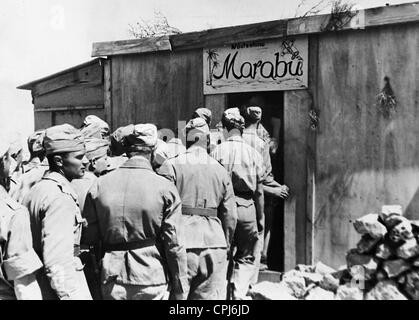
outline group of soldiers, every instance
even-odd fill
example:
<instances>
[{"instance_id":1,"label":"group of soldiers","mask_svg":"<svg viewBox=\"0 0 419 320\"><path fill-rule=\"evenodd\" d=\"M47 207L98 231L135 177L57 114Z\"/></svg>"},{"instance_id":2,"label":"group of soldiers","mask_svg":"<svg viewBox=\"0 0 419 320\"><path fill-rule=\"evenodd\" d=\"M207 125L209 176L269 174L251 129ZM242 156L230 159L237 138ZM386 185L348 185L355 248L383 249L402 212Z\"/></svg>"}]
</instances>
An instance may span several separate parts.
<instances>
[{"instance_id":1,"label":"group of soldiers","mask_svg":"<svg viewBox=\"0 0 419 320\"><path fill-rule=\"evenodd\" d=\"M77 129L66 123L35 132L28 139L29 161L22 161L22 145L7 136L0 138L0 257L1 261L0 286L0 299L211 299L246 299L249 288L256 283L266 234L264 195L285 199L288 195L288 187L277 182L273 178L267 133L261 125L262 109L256 105L226 109L222 117L223 141L213 142L210 129L212 115L210 109L197 108L183 130L184 139L174 137L165 141L154 124L132 124L122 127L111 133L107 123L93 115L87 116L81 128Z\"/></svg>"}]
</instances>

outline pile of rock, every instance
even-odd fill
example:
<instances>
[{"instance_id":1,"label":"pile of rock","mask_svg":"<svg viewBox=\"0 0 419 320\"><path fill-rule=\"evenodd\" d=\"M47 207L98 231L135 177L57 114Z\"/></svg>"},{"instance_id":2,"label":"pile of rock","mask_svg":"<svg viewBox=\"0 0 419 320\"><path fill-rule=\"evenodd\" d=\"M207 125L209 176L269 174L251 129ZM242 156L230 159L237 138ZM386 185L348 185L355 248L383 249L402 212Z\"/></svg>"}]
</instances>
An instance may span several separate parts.
<instances>
[{"instance_id":1,"label":"pile of rock","mask_svg":"<svg viewBox=\"0 0 419 320\"><path fill-rule=\"evenodd\" d=\"M262 282L255 285L249 293L253 299L292 300L296 299L315 300L404 300L408 299L419 300L419 221L410 221L403 216L401 206L383 206L380 214L368 214L356 220L353 224L357 232L361 234L361 238L356 248L349 250L346 257L347 264L337 271L321 263L312 266L298 265L295 269L285 273L279 283Z\"/></svg>"}]
</instances>

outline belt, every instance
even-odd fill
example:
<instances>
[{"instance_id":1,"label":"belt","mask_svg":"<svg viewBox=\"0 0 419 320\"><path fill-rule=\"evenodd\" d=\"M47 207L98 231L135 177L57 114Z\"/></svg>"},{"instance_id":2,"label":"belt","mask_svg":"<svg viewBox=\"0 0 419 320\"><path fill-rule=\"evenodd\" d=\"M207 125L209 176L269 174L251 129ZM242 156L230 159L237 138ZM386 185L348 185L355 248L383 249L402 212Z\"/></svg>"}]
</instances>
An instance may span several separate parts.
<instances>
[{"instance_id":1,"label":"belt","mask_svg":"<svg viewBox=\"0 0 419 320\"><path fill-rule=\"evenodd\" d=\"M213 217L217 217L218 213L217 209L213 208L198 208L182 206L182 214L187 215L195 215Z\"/></svg>"},{"instance_id":2,"label":"belt","mask_svg":"<svg viewBox=\"0 0 419 320\"><path fill-rule=\"evenodd\" d=\"M248 192L240 192L234 191L236 197L243 198L241 199L246 199L248 200L253 199L254 193L250 191Z\"/></svg>"},{"instance_id":3,"label":"belt","mask_svg":"<svg viewBox=\"0 0 419 320\"><path fill-rule=\"evenodd\" d=\"M73 253L74 257L78 257L80 254L80 245L74 245L74 249Z\"/></svg>"},{"instance_id":4,"label":"belt","mask_svg":"<svg viewBox=\"0 0 419 320\"><path fill-rule=\"evenodd\" d=\"M126 243L112 244L103 244L102 250L106 252L113 251L125 251L138 249L156 245L156 240L154 239L144 239L146 240L135 241Z\"/></svg>"}]
</instances>

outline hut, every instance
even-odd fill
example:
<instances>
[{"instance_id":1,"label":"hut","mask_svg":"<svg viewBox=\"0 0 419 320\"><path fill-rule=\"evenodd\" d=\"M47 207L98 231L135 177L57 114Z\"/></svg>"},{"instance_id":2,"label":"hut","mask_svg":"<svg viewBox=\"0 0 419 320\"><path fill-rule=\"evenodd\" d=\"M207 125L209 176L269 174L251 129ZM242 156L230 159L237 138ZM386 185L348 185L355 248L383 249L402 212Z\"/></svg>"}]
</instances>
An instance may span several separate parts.
<instances>
[{"instance_id":1,"label":"hut","mask_svg":"<svg viewBox=\"0 0 419 320\"><path fill-rule=\"evenodd\" d=\"M263 123L278 140L280 148L272 159L277 179L291 188L290 198L278 205L274 223L276 232L272 235L269 262L273 269L287 270L299 263L311 264L320 261L335 267L345 264L345 252L359 240L349 221L370 212L378 212L383 204L401 204L407 218L419 220L419 2L405 4L298 18L265 22L154 38L109 42L93 43L92 56L98 58L87 64L21 87L31 90L34 98L36 127L63 121L78 123L81 114L92 112L104 117L114 129L127 123L154 122L161 128L176 129L180 120L187 120L196 107L206 107L212 110L216 124L225 108L250 103L263 107ZM83 70L87 67L96 70L88 75L85 83ZM78 94L76 90L93 94ZM45 81L49 91L43 90ZM61 105L70 106L60 110Z\"/></svg>"}]
</instances>

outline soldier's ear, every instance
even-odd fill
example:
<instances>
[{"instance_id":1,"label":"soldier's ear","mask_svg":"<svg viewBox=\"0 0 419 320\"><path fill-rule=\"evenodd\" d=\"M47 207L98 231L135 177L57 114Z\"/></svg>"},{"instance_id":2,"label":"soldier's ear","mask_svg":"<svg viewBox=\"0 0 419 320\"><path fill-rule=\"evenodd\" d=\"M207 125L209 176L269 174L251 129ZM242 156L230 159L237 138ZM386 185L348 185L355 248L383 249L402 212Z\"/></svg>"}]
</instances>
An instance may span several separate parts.
<instances>
[{"instance_id":1,"label":"soldier's ear","mask_svg":"<svg viewBox=\"0 0 419 320\"><path fill-rule=\"evenodd\" d=\"M54 154L53 159L55 166L57 166L59 168L63 167L63 159L61 155L55 155Z\"/></svg>"}]
</instances>

